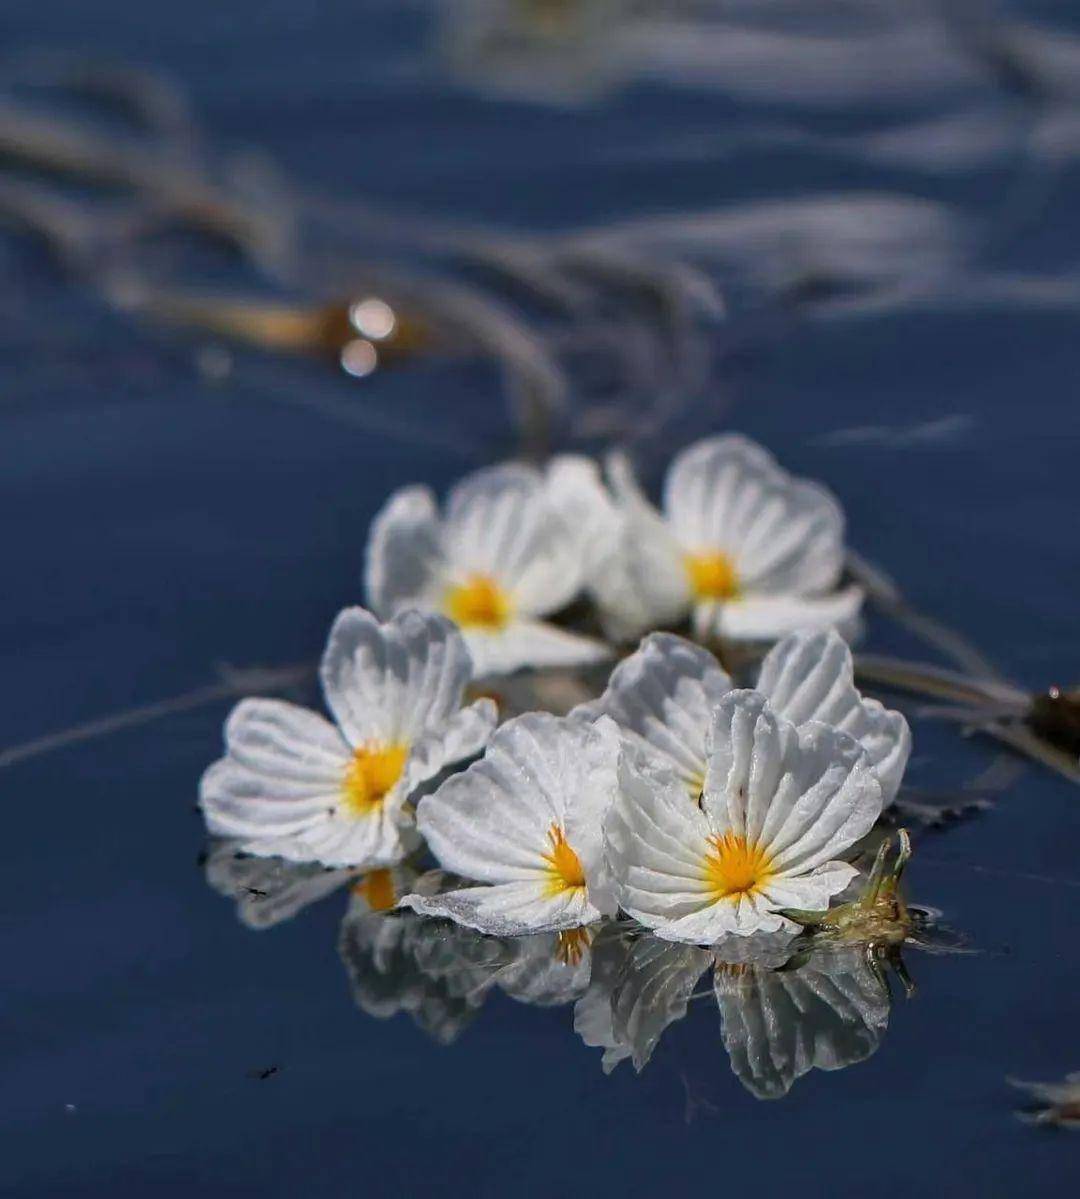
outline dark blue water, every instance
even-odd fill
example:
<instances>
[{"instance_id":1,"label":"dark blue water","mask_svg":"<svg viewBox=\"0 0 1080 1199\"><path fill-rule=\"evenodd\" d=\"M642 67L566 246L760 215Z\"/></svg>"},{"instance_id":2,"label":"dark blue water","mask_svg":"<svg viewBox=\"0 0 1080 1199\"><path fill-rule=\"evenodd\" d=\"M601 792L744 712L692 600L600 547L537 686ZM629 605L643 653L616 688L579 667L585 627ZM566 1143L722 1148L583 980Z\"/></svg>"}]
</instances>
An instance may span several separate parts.
<instances>
[{"instance_id":1,"label":"dark blue water","mask_svg":"<svg viewBox=\"0 0 1080 1199\"><path fill-rule=\"evenodd\" d=\"M572 1032L570 1009L527 1007L496 993L456 1043L440 1048L404 1016L380 1022L356 1010L336 948L342 893L261 934L243 927L197 866L203 831L193 805L199 772L218 753L224 701L30 759L3 771L6 816L1 1190L8 1195L533 1196L569 1191L636 1196L702 1188L770 1195L1069 1194L1080 1174L1077 1138L1020 1124L1007 1076L1053 1080L1080 1066L1077 1026L1080 799L1073 785L1032 766L982 814L921 840L907 879L911 898L938 908L984 952L959 958L907 954L918 994L896 1002L879 1051L845 1071L808 1073L781 1102L756 1102L730 1071L713 1002L694 1002L639 1078L624 1064L609 1077ZM233 376L217 385L199 378L190 342L135 328L57 270L42 251L15 236L1 243L0 535L4 549L4 746L211 683L217 664L277 664L315 659L335 610L358 600L366 524L390 488L419 479L440 487L512 443L495 373L481 364L405 368L357 385L316 364L240 353ZM790 194L873 187L953 204L964 229L997 212L1013 176L999 163L951 174L908 172L806 147L675 152L687 137L750 119L749 101L720 90L638 75L583 108L495 100L451 77L435 53L423 10L376 3L143 6L112 0L88 6L9 0L0 16L4 46L78 47L167 69L191 93L201 124L216 143L259 145L290 175L330 190L476 222L548 229ZM853 545L888 569L920 606L968 633L1016 680L1033 687L1080 677L1075 502L1080 357L1075 307L971 302L898 306L855 320L735 313L749 328L675 438L731 426L766 442L788 467L826 480L847 506ZM1067 158L986 262L1058 275L1080 259L1080 174ZM931 790L959 787L994 759L992 746L919 722L909 780ZM809 115L814 128L860 129L857 112ZM871 625L868 646L911 648L886 627ZM943 437L910 437L910 430L955 416ZM324 396L327 412L289 403L289 394ZM350 407L375 416L373 425L338 418Z\"/></svg>"}]
</instances>

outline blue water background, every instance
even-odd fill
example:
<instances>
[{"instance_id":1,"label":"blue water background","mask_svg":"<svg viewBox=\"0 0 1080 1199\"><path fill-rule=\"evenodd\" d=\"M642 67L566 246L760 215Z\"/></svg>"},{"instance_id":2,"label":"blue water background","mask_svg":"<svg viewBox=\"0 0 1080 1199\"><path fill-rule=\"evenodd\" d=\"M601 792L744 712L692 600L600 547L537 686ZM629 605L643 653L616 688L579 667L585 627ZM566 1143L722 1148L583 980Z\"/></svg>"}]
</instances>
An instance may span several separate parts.
<instances>
[{"instance_id":1,"label":"blue water background","mask_svg":"<svg viewBox=\"0 0 1080 1199\"><path fill-rule=\"evenodd\" d=\"M623 1065L609 1078L571 1031L569 1009L541 1010L494 998L457 1044L439 1049L403 1017L380 1023L355 1010L335 947L342 895L263 935L245 930L197 869L202 824L193 809L197 776L219 749L222 704L31 760L5 771L5 1002L0 1189L10 1196L530 1196L585 1192L630 1198L670 1193L1001 1196L1069 1193L1080 1176L1080 1143L1020 1124L1006 1075L1052 1079L1080 1066L1077 1014L1080 798L1074 786L1033 768L989 812L924 842L909 875L911 897L940 908L986 952L970 958L909 957L919 994L896 1005L880 1052L838 1075L811 1072L779 1103L754 1102L729 1070L712 1004L695 1004L640 1078ZM360 388L314 365L241 358L233 381L216 387L198 379L186 347L137 331L58 275L38 249L4 241L0 381L0 542L3 552L3 745L205 684L218 663L281 663L315 658L334 611L357 600L366 524L390 488L419 479L441 488L509 438L493 375L475 368L389 372ZM357 3L71 4L6 0L0 18L4 45L82 46L166 68L191 91L202 123L220 143L261 145L290 173L329 189L478 221L544 229L814 187L843 188L867 182L858 165L784 152L718 161L662 158L663 135L722 124L738 106L711 93L642 82L579 110L490 101L415 63L425 31L422 14ZM1016 678L1032 687L1080 677L1076 500L1080 358L1075 314L1017 308L1002 312L910 313L854 323L791 325L724 378L724 423L764 441L788 467L828 481L848 510L852 544L889 569L923 608L962 628ZM1065 167L1041 217L1013 253L1032 270L1080 253L1080 175ZM992 758L987 746L920 725L910 776L927 787L957 786ZM275 389L315 389L416 422L417 438L386 438L272 399ZM956 414L967 419L957 435L934 444L830 443L834 431L877 424L906 427ZM936 181L890 172L889 187L979 205L994 176ZM459 440L455 451L419 433L421 426ZM648 132L654 160L626 153ZM262 1082L248 1072L273 1063L280 1073ZM701 432L717 427L707 405L697 416Z\"/></svg>"}]
</instances>

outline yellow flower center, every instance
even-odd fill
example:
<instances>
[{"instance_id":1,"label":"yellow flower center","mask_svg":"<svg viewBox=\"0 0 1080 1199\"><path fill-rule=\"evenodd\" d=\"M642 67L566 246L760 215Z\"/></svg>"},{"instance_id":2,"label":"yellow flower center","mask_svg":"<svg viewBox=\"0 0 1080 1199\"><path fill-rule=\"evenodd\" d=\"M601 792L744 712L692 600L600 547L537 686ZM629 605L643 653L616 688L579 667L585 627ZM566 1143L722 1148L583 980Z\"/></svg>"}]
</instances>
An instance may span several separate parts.
<instances>
[{"instance_id":1,"label":"yellow flower center","mask_svg":"<svg viewBox=\"0 0 1080 1199\"><path fill-rule=\"evenodd\" d=\"M372 911L386 911L394 907L397 901L392 873L389 869L377 869L369 872L352 885L351 891L365 900Z\"/></svg>"},{"instance_id":2,"label":"yellow flower center","mask_svg":"<svg viewBox=\"0 0 1080 1199\"><path fill-rule=\"evenodd\" d=\"M511 601L505 590L489 576L476 574L469 577L462 583L448 588L444 600L444 609L447 615L462 628L482 628L494 631L502 629L509 620L511 612Z\"/></svg>"},{"instance_id":3,"label":"yellow flower center","mask_svg":"<svg viewBox=\"0 0 1080 1199\"><path fill-rule=\"evenodd\" d=\"M756 893L773 875L771 861L766 851L756 844L748 844L743 836L731 832L721 835L714 835L709 838L710 849L704 860L704 875L716 899Z\"/></svg>"},{"instance_id":4,"label":"yellow flower center","mask_svg":"<svg viewBox=\"0 0 1080 1199\"><path fill-rule=\"evenodd\" d=\"M408 754L409 746L403 743L393 743L388 745L372 744L362 746L356 750L345 774L342 786L344 804L350 814L356 817L370 816L380 805L401 777Z\"/></svg>"},{"instance_id":5,"label":"yellow flower center","mask_svg":"<svg viewBox=\"0 0 1080 1199\"><path fill-rule=\"evenodd\" d=\"M736 570L731 558L721 551L684 555L684 564L694 596L700 600L729 600L737 597L740 589Z\"/></svg>"},{"instance_id":6,"label":"yellow flower center","mask_svg":"<svg viewBox=\"0 0 1080 1199\"><path fill-rule=\"evenodd\" d=\"M573 929L562 931L557 934L557 942L555 952L557 960L564 965L575 966L581 962L585 952L591 944L592 936L590 931L585 926Z\"/></svg>"},{"instance_id":7,"label":"yellow flower center","mask_svg":"<svg viewBox=\"0 0 1080 1199\"><path fill-rule=\"evenodd\" d=\"M548 865L548 893L553 896L558 895L568 890L584 887L586 881L580 861L577 855L567 842L562 828L554 823L549 827L548 837L551 844L551 850L543 856Z\"/></svg>"}]
</instances>

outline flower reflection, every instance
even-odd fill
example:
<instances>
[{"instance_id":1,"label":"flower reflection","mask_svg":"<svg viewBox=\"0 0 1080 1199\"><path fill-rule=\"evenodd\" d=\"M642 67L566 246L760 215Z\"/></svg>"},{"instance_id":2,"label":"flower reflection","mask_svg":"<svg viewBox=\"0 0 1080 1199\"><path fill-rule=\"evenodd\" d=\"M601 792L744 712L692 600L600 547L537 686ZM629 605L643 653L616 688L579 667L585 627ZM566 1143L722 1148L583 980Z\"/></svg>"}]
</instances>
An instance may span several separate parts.
<instances>
[{"instance_id":1,"label":"flower reflection","mask_svg":"<svg viewBox=\"0 0 1080 1199\"><path fill-rule=\"evenodd\" d=\"M203 862L207 884L220 894L236 901L238 918L246 926L255 930L266 929L293 918L308 906L325 898L360 875L356 868L327 868L315 863L292 863L279 858L256 857L239 851L240 842L232 839L219 839L212 842Z\"/></svg>"},{"instance_id":2,"label":"flower reflection","mask_svg":"<svg viewBox=\"0 0 1080 1199\"><path fill-rule=\"evenodd\" d=\"M363 903L351 906L340 928L338 947L357 1006L367 1014L385 1020L406 1011L418 1026L442 1045L455 1041L483 1004L489 981L488 961L475 961L466 938L459 937L457 927L447 922L426 920L409 912L374 912ZM503 946L492 938L490 948L495 961Z\"/></svg>"},{"instance_id":3,"label":"flower reflection","mask_svg":"<svg viewBox=\"0 0 1080 1199\"><path fill-rule=\"evenodd\" d=\"M863 1060L877 1050L886 1030L890 1006L889 988L872 955L859 946L824 947L804 956L794 952L790 936L731 937L710 950L658 941L650 935L634 936L613 929L597 942L592 983L575 1008L575 1029L586 1044L604 1048L603 1068L607 1073L626 1058L641 1072L668 1027L684 1017L703 977L712 970L712 992L720 1014L722 1039L734 1073L755 1098L777 1098L786 1094L797 1079L814 1068L834 1071Z\"/></svg>"},{"instance_id":4,"label":"flower reflection","mask_svg":"<svg viewBox=\"0 0 1080 1199\"><path fill-rule=\"evenodd\" d=\"M420 874L409 862L389 870L321 869L314 865L261 859L237 853L235 841L214 844L204 863L212 888L236 900L239 918L250 928L268 928L339 889L348 890L348 906L340 927L338 947L355 1003L363 1013L384 1020L405 1012L436 1043L454 1043L496 991L529 1007L573 1007L573 1028L586 1046L601 1048L605 1074L627 1059L639 1074L649 1062L668 1028L685 1017L693 1000L714 1000L720 1020L720 1037L734 1073L749 1093L759 1099L780 1098L811 1069L837 1070L864 1060L877 1051L887 1029L892 997L884 966L893 965L906 989L910 987L899 953L903 944L951 948L924 911L907 907L896 890L908 848L902 837L900 852L890 867L885 842L857 898L813 924L806 913L804 931L726 937L708 948L662 940L629 921L611 919L572 929L520 936L490 936L452 921L399 906L402 899L453 893L463 881L439 870ZM1027 1088L1049 1106L1035 1120L1067 1123L1076 1098L1066 1083Z\"/></svg>"},{"instance_id":5,"label":"flower reflection","mask_svg":"<svg viewBox=\"0 0 1080 1199\"><path fill-rule=\"evenodd\" d=\"M794 972L767 970L755 965L724 969L719 962L714 972L714 989L721 1016L723 1041L736 1076L756 1098L769 1099L783 1097L797 1079L812 1069L837 1070L867 1059L878 1049L887 1027L891 999L883 977L860 946L820 949Z\"/></svg>"},{"instance_id":6,"label":"flower reflection","mask_svg":"<svg viewBox=\"0 0 1080 1199\"><path fill-rule=\"evenodd\" d=\"M553 1007L571 1004L587 990L591 969L591 935L587 930L511 938L490 937L447 920L424 917L406 910L387 912L371 909L355 892L341 927L338 946L359 1009L382 1020L406 1011L422 1030L444 1045L458 1038L496 987L514 1000L528 1005Z\"/></svg>"},{"instance_id":7,"label":"flower reflection","mask_svg":"<svg viewBox=\"0 0 1080 1199\"><path fill-rule=\"evenodd\" d=\"M1061 1082L1053 1083L1027 1082L1010 1079L1012 1085L1026 1092L1034 1102L1034 1107L1017 1113L1018 1118L1031 1124L1080 1130L1080 1071L1069 1073Z\"/></svg>"}]
</instances>

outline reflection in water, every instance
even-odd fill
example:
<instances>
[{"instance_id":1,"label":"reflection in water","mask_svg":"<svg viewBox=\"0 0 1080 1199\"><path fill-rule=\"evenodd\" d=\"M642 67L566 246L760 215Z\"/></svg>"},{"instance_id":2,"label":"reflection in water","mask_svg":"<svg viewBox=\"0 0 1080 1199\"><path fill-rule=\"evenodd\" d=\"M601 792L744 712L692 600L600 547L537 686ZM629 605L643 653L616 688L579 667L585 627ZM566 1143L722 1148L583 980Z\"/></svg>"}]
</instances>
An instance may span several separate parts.
<instances>
[{"instance_id":1,"label":"reflection in water","mask_svg":"<svg viewBox=\"0 0 1080 1199\"><path fill-rule=\"evenodd\" d=\"M295 916L303 909L336 891L358 875L355 869L330 869L315 863L290 863L281 859L256 857L238 852L239 842L227 839L213 840L204 860L207 883L217 892L236 901L238 918L248 927L256 930L269 928Z\"/></svg>"},{"instance_id":2,"label":"reflection in water","mask_svg":"<svg viewBox=\"0 0 1080 1199\"><path fill-rule=\"evenodd\" d=\"M688 1005L705 975L712 970L712 989L720 1014L722 1039L734 1073L756 1098L777 1098L786 1094L796 1080L813 1068L836 1070L863 1060L877 1050L887 1025L891 997L885 979L865 946L824 947L805 954L794 953L790 936L732 937L710 950L663 942L649 936L634 937L614 929L597 944L596 965L589 991L576 1007L575 1028L586 1044L604 1047L603 1066L606 1073L628 1057L638 1071L644 1069L666 1028L686 1015Z\"/></svg>"},{"instance_id":3,"label":"reflection in water","mask_svg":"<svg viewBox=\"0 0 1080 1199\"><path fill-rule=\"evenodd\" d=\"M489 937L454 923L394 907L406 892L434 895L461 882L436 870L423 874L407 864L390 871L331 870L239 855L233 842L217 842L205 858L206 879L215 890L236 900L239 919L256 930L280 923L338 889L348 887L348 905L337 943L356 1006L366 1014L384 1020L404 1012L439 1045L457 1041L495 990L522 1004L543 1007L573 1006L573 1028L586 1046L601 1048L604 1073L628 1059L638 1073L648 1064L668 1027L685 1018L692 1000L715 1000L721 1039L734 1073L754 1098L779 1099L810 1069L838 1070L869 1058L881 1045L888 1023L892 995L883 966L892 964L907 989L909 985L898 950L904 939L925 949L953 948L925 911L903 908L903 925L887 929L882 903L904 862L886 872L881 852L859 898L842 908L843 921L795 936L790 932L748 937L730 936L708 949L658 939L630 922L615 919L583 929L518 937ZM1060 1085L1028 1088L1049 1106L1039 1121L1069 1123L1076 1078Z\"/></svg>"},{"instance_id":4,"label":"reflection in water","mask_svg":"<svg viewBox=\"0 0 1080 1199\"><path fill-rule=\"evenodd\" d=\"M504 948L497 940L485 945L479 938L459 935L464 931L448 922L426 920L411 913L374 911L354 899L340 929L338 946L358 1008L382 1020L406 1011L420 1028L443 1045L455 1041L484 1003L492 975L501 964Z\"/></svg>"},{"instance_id":5,"label":"reflection in water","mask_svg":"<svg viewBox=\"0 0 1080 1199\"><path fill-rule=\"evenodd\" d=\"M1031 1124L1080 1130L1080 1071L1068 1074L1060 1083L1026 1082L1018 1080L1010 1080L1013 1086L1026 1092L1033 1101L1034 1107L1017 1112L1018 1118Z\"/></svg>"},{"instance_id":6,"label":"reflection in water","mask_svg":"<svg viewBox=\"0 0 1080 1199\"><path fill-rule=\"evenodd\" d=\"M811 955L805 963L790 971L771 970L752 964L730 967L718 961L714 973L714 989L721 1016L723 1040L734 1072L753 1095L765 1100L784 1096L796 1080L811 1069L838 1070L868 1058L878 1049L887 1027L891 997L883 978L861 946L824 949Z\"/></svg>"}]
</instances>

